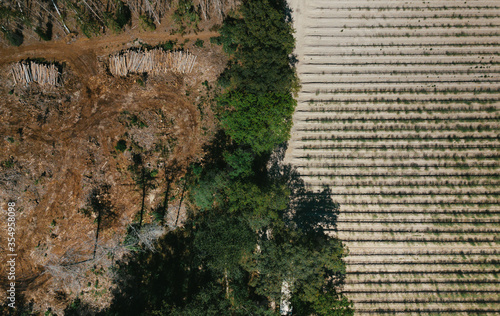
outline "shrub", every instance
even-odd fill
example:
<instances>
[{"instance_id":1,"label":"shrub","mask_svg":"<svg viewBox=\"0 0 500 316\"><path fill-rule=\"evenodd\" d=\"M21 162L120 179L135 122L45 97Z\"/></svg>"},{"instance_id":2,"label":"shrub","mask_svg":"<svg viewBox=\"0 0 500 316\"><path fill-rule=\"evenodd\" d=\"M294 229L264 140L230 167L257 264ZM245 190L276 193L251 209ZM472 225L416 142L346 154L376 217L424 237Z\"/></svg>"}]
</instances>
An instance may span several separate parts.
<instances>
[{"instance_id":1,"label":"shrub","mask_svg":"<svg viewBox=\"0 0 500 316\"><path fill-rule=\"evenodd\" d=\"M23 43L24 39L24 37L21 31L20 30L12 31L3 27L1 29L7 41L13 46L19 46Z\"/></svg>"},{"instance_id":2,"label":"shrub","mask_svg":"<svg viewBox=\"0 0 500 316\"><path fill-rule=\"evenodd\" d=\"M40 26L35 28L35 32L42 40L46 41L50 41L52 38L52 23L50 22L48 22L45 30L41 27Z\"/></svg>"},{"instance_id":3,"label":"shrub","mask_svg":"<svg viewBox=\"0 0 500 316\"><path fill-rule=\"evenodd\" d=\"M131 13L129 8L121 1L117 1L117 8L115 14L107 11L104 15L106 22L106 26L115 34L120 33L125 25L130 21L131 17Z\"/></svg>"},{"instance_id":4,"label":"shrub","mask_svg":"<svg viewBox=\"0 0 500 316\"><path fill-rule=\"evenodd\" d=\"M143 31L152 31L156 30L156 26L152 18L146 15L141 15L139 18L139 22L140 26Z\"/></svg>"},{"instance_id":5,"label":"shrub","mask_svg":"<svg viewBox=\"0 0 500 316\"><path fill-rule=\"evenodd\" d=\"M177 43L177 41L174 41L170 40L168 41L163 44L161 44L161 47L166 51L173 50L175 46Z\"/></svg>"},{"instance_id":6,"label":"shrub","mask_svg":"<svg viewBox=\"0 0 500 316\"><path fill-rule=\"evenodd\" d=\"M200 48L204 46L204 41L200 39L197 39L195 43L193 44L197 47L201 47Z\"/></svg>"},{"instance_id":7,"label":"shrub","mask_svg":"<svg viewBox=\"0 0 500 316\"><path fill-rule=\"evenodd\" d=\"M127 145L125 140L119 140L116 145L115 148L118 152L123 152L127 149Z\"/></svg>"},{"instance_id":8,"label":"shrub","mask_svg":"<svg viewBox=\"0 0 500 316\"><path fill-rule=\"evenodd\" d=\"M198 23L200 22L200 18L199 13L196 9L192 1L190 0L179 0L178 7L176 11L174 12L173 17L174 21L178 27L178 33L182 33L189 27L195 29L193 30L198 30Z\"/></svg>"},{"instance_id":9,"label":"shrub","mask_svg":"<svg viewBox=\"0 0 500 316\"><path fill-rule=\"evenodd\" d=\"M117 9L115 15L115 20L121 30L126 24L128 24L131 18L131 12L128 6L123 3L125 2L121 1L118 1L117 5Z\"/></svg>"},{"instance_id":10,"label":"shrub","mask_svg":"<svg viewBox=\"0 0 500 316\"><path fill-rule=\"evenodd\" d=\"M82 32L87 38L91 38L95 36L99 36L100 32L100 27L98 22L88 17L84 17L82 18L78 17L77 20L79 25Z\"/></svg>"},{"instance_id":11,"label":"shrub","mask_svg":"<svg viewBox=\"0 0 500 316\"><path fill-rule=\"evenodd\" d=\"M104 15L106 26L109 30L111 30L113 34L118 34L120 33L122 29L119 24L109 12L106 12Z\"/></svg>"}]
</instances>

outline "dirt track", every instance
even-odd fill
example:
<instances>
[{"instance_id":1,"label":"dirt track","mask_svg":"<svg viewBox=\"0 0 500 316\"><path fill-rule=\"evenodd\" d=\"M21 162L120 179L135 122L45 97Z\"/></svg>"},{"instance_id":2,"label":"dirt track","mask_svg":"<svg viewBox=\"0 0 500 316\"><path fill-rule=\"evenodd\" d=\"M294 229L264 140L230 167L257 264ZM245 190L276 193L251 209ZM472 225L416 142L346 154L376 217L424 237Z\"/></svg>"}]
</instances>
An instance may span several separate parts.
<instances>
[{"instance_id":1,"label":"dirt track","mask_svg":"<svg viewBox=\"0 0 500 316\"><path fill-rule=\"evenodd\" d=\"M193 40L199 39L207 41L212 37L218 36L218 32L201 32L197 34L190 34L183 36L160 32L143 33L139 32L129 32L118 35L107 35L92 39L81 38L76 40L68 37L63 40L42 43L18 47L0 48L0 66L9 63L28 58L37 58L37 57L56 60L60 62L67 62L72 68L76 72L80 74L88 74L92 75L97 73L96 64L96 57L105 55L131 46L133 41L136 40L153 45L170 40L178 40L179 43L186 39Z\"/></svg>"}]
</instances>

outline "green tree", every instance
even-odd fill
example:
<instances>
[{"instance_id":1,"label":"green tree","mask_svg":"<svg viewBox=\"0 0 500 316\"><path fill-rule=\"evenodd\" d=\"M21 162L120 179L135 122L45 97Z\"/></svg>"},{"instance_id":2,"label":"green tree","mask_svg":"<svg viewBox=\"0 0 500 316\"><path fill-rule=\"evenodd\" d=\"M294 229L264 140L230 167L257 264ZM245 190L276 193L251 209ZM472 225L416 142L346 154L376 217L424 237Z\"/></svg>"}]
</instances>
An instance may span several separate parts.
<instances>
[{"instance_id":1,"label":"green tree","mask_svg":"<svg viewBox=\"0 0 500 316\"><path fill-rule=\"evenodd\" d=\"M318 315L323 316L350 316L354 315L353 303L347 299L344 295L338 294L336 291L332 290L325 293L319 292L312 303L312 308L314 312Z\"/></svg>"},{"instance_id":2,"label":"green tree","mask_svg":"<svg viewBox=\"0 0 500 316\"><path fill-rule=\"evenodd\" d=\"M106 184L102 184L94 188L93 188L88 198L89 207L81 209L80 212L89 217L95 216L95 223L97 224L94 247L93 254L93 258L95 258L96 254L99 237L100 232L104 229L109 227L116 217L116 213L113 211L113 207L110 198L110 185Z\"/></svg>"},{"instance_id":3,"label":"green tree","mask_svg":"<svg viewBox=\"0 0 500 316\"><path fill-rule=\"evenodd\" d=\"M19 46L23 43L24 39L24 35L23 34L19 29L15 31L13 31L9 29L7 29L2 26L0 26L3 33L5 37L9 42L11 45L15 46Z\"/></svg>"},{"instance_id":4,"label":"green tree","mask_svg":"<svg viewBox=\"0 0 500 316\"><path fill-rule=\"evenodd\" d=\"M288 140L290 131L292 124L292 116L296 103L292 96L288 94L267 93L262 95L248 94L233 91L223 95L219 98L220 116L221 124L225 131L237 144L249 146L255 153L260 154L271 151L279 144Z\"/></svg>"},{"instance_id":5,"label":"green tree","mask_svg":"<svg viewBox=\"0 0 500 316\"><path fill-rule=\"evenodd\" d=\"M210 170L195 184L191 190L191 197L194 203L198 208L199 210L204 211L210 210L214 208L219 208L225 201L224 194L224 190L230 185L228 177L225 173L220 173L215 170Z\"/></svg>"},{"instance_id":6,"label":"green tree","mask_svg":"<svg viewBox=\"0 0 500 316\"><path fill-rule=\"evenodd\" d=\"M104 15L106 26L115 34L120 33L125 25L130 22L131 16L131 12L128 6L122 1L116 1L116 12L105 12Z\"/></svg>"},{"instance_id":7,"label":"green tree","mask_svg":"<svg viewBox=\"0 0 500 316\"><path fill-rule=\"evenodd\" d=\"M298 300L306 302L314 302L317 294L324 288L333 288L335 282L345 271L345 267L341 259L346 253L340 240L321 234L308 234L299 230L291 229L283 225L279 226L275 224L262 234L262 238L259 243L259 250L254 252L250 260L245 264L248 271L254 276L249 284L255 288L256 293L269 297L271 301L279 302L283 296L282 289L283 282L287 282L291 292Z\"/></svg>"},{"instance_id":8,"label":"green tree","mask_svg":"<svg viewBox=\"0 0 500 316\"><path fill-rule=\"evenodd\" d=\"M243 178L253 175L253 169L254 156L251 151L242 149L243 148L239 148L232 152L227 152L223 155L230 169L229 176L232 178L244 177Z\"/></svg>"},{"instance_id":9,"label":"green tree","mask_svg":"<svg viewBox=\"0 0 500 316\"><path fill-rule=\"evenodd\" d=\"M222 277L227 296L229 295L230 287L230 280L241 276L241 272L239 268L239 264L243 256L251 252L255 246L255 235L245 223L242 219L236 216L213 211L206 215L200 223L194 234L194 246L196 251L200 254L199 258L214 274Z\"/></svg>"},{"instance_id":10,"label":"green tree","mask_svg":"<svg viewBox=\"0 0 500 316\"><path fill-rule=\"evenodd\" d=\"M290 57L293 51L295 42L292 34L293 30L291 21L287 19L286 8L286 2L277 0L264 0L258 1L244 0L240 8L241 17L235 18L228 18L221 29L219 41L223 46L226 52L233 56L233 62L230 66L226 75L230 77L234 87L254 93L276 92L285 94L295 91L298 84L294 70L291 66L292 61Z\"/></svg>"}]
</instances>

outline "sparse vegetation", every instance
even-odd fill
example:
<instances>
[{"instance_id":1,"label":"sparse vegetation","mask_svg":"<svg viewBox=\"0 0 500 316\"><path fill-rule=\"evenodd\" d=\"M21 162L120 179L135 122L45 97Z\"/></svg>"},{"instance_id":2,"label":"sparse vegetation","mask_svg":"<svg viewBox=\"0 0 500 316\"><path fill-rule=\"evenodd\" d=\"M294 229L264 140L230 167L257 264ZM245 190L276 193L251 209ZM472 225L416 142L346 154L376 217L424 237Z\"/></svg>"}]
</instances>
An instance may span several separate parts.
<instances>
[{"instance_id":1,"label":"sparse vegetation","mask_svg":"<svg viewBox=\"0 0 500 316\"><path fill-rule=\"evenodd\" d=\"M178 0L178 6L175 12L174 11L173 19L176 24L177 28L177 32L181 34L185 34L189 30L198 31L198 25L200 21L200 15L197 9L191 0Z\"/></svg>"},{"instance_id":2,"label":"sparse vegetation","mask_svg":"<svg viewBox=\"0 0 500 316\"><path fill-rule=\"evenodd\" d=\"M144 31L152 31L156 30L156 26L152 18L146 15L142 15L139 17L140 25L141 29Z\"/></svg>"}]
</instances>

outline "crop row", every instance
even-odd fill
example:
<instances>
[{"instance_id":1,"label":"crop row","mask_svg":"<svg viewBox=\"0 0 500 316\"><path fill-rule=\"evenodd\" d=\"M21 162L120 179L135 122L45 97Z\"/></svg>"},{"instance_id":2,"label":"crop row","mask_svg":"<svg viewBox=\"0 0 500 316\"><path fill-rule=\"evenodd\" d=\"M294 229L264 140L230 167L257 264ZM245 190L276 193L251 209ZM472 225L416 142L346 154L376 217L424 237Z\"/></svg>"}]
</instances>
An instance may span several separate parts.
<instances>
[{"instance_id":1,"label":"crop row","mask_svg":"<svg viewBox=\"0 0 500 316\"><path fill-rule=\"evenodd\" d=\"M453 315L471 314L494 315L500 308L500 190L500 116L500 59L499 46L500 5L492 1L452 1L426 2L410 0L403 2L375 0L313 0L302 2L302 29L298 33L299 61L297 69L302 85L299 95L288 159L311 189L321 190L324 185L330 186L333 199L341 205L335 224L325 223L325 231L344 240L351 253L346 259L347 271L343 292L354 301L356 314Z\"/></svg>"},{"instance_id":2,"label":"crop row","mask_svg":"<svg viewBox=\"0 0 500 316\"><path fill-rule=\"evenodd\" d=\"M450 131L471 132L488 132L497 130L496 126L487 122L480 122L465 124L415 124L411 125L405 124L400 124L392 122L388 122L382 125L378 124L366 124L362 123L354 124L330 124L325 126L319 127L315 125L297 124L297 130L301 132L320 132L345 131L366 131L375 132L379 130L390 131L413 131L417 132L438 131L442 131L446 132Z\"/></svg>"},{"instance_id":3,"label":"crop row","mask_svg":"<svg viewBox=\"0 0 500 316\"><path fill-rule=\"evenodd\" d=\"M303 156L298 154L294 157L298 159L313 160L336 159L354 158L365 160L376 160L381 159L385 160L398 161L408 159L417 159L443 161L451 160L458 161L463 161L475 159L476 160L492 160L497 161L500 156L494 149L490 152L482 152L472 151L468 153L462 153L458 154L452 151L444 152L421 152L417 153L403 152L398 151L381 153L379 152L343 152L339 151L338 153L330 154L315 154L309 153Z\"/></svg>"}]
</instances>

